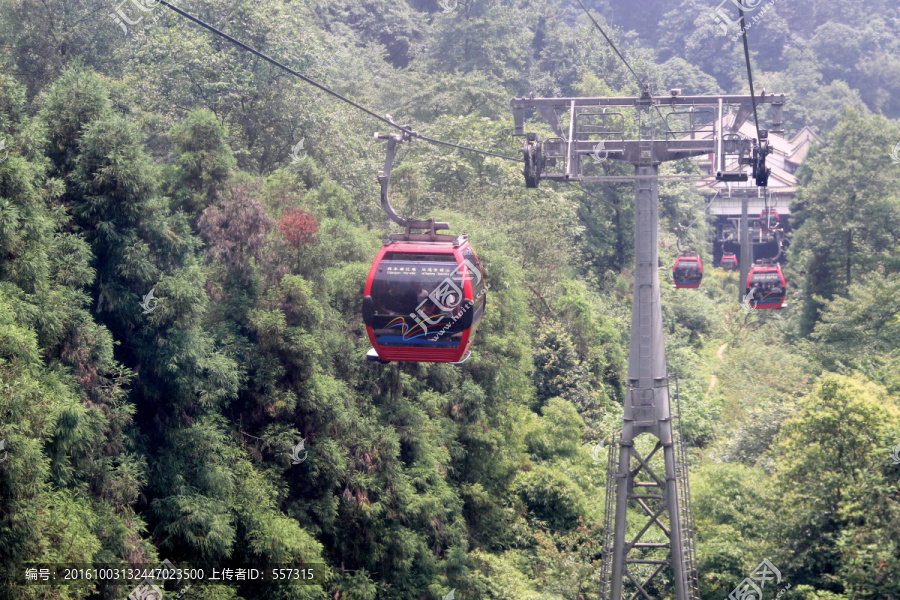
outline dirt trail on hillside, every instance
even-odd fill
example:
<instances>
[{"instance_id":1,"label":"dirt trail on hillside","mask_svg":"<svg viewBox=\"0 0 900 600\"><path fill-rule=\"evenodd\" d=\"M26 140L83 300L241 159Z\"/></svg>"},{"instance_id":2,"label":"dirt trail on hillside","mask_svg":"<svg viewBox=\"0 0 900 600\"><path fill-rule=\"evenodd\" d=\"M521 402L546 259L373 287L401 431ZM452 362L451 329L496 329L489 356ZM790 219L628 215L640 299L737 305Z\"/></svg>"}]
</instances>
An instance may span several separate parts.
<instances>
[{"instance_id":1,"label":"dirt trail on hillside","mask_svg":"<svg viewBox=\"0 0 900 600\"><path fill-rule=\"evenodd\" d=\"M726 342L721 345L718 349L716 355L719 360L724 360L723 355L728 343ZM717 382L717 377L714 373L711 377L709 387L707 393L708 394L713 390Z\"/></svg>"}]
</instances>

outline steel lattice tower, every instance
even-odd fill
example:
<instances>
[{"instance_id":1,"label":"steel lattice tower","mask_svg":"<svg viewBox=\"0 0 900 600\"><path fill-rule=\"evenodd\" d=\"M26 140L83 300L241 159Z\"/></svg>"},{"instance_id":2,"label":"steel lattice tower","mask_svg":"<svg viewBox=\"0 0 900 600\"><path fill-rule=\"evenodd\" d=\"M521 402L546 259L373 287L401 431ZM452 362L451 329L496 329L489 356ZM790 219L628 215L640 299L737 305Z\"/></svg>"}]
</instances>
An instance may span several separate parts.
<instances>
[{"instance_id":1,"label":"steel lattice tower","mask_svg":"<svg viewBox=\"0 0 900 600\"><path fill-rule=\"evenodd\" d=\"M652 98L647 88L640 97L608 98L513 98L512 103L516 135L524 135L526 110L538 111L556 135L541 142L535 134L527 134L524 150L526 186L535 188L541 180L570 181L620 181L624 178L585 174L582 159L588 155L631 163L635 170L635 272L627 385L622 429L617 443L610 446L608 471L605 535L601 565L601 600L672 598L679 600L699 600L686 453L680 433L680 412L672 412L672 400L678 400L676 379L674 393L670 393L672 378L667 370L660 295L658 242L659 206L658 180L660 163L713 153L716 176L723 181L748 181L743 165L764 165L765 151L759 163L758 140L741 139L735 133L749 116L753 99L749 96L681 96L675 89L665 98ZM625 140L623 115L609 110L616 107L634 107L643 118L651 110L666 109L690 122L687 129L673 130L667 126L664 139ZM772 103L773 130L779 130L784 96L763 94L756 97L757 104ZM694 139L699 130L694 118L703 111L711 117L703 126L714 129L713 139ZM740 106L728 133L724 129L723 111L726 105ZM736 158L737 169L726 170L728 155Z\"/></svg>"},{"instance_id":2,"label":"steel lattice tower","mask_svg":"<svg viewBox=\"0 0 900 600\"><path fill-rule=\"evenodd\" d=\"M611 548L605 557L610 564L608 598L623 599L623 592L632 591L631 597L650 597L655 590L651 587L666 567L677 599L697 599L696 571L693 564L693 532L686 517L690 514L689 497L686 493L687 469L682 445L676 443L663 337L658 259L658 163L636 164L635 235L635 271L628 378L622 430L618 441L617 464L607 483L607 494L615 499L614 523ZM636 533L628 533L628 507L638 508L644 520ZM649 452L643 454L635 445L636 438L645 432L658 440ZM663 461L653 461L661 452Z\"/></svg>"}]
</instances>

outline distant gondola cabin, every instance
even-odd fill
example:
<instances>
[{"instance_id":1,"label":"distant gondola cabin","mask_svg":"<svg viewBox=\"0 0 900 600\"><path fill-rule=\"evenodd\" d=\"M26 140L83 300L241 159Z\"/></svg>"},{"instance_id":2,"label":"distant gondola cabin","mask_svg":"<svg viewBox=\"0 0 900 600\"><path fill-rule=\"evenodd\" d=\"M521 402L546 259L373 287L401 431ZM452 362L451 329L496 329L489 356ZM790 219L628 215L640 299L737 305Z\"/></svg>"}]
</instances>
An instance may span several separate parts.
<instances>
[{"instance_id":1,"label":"distant gondola cabin","mask_svg":"<svg viewBox=\"0 0 900 600\"><path fill-rule=\"evenodd\" d=\"M703 274L703 266L699 255L682 255L677 258L672 268L674 284L678 288L698 288L701 282Z\"/></svg>"},{"instance_id":2,"label":"distant gondola cabin","mask_svg":"<svg viewBox=\"0 0 900 600\"><path fill-rule=\"evenodd\" d=\"M771 231L778 228L780 221L780 217L776 209L763 209L760 214L759 220L762 231Z\"/></svg>"},{"instance_id":3,"label":"distant gondola cabin","mask_svg":"<svg viewBox=\"0 0 900 600\"><path fill-rule=\"evenodd\" d=\"M720 267L727 271L733 271L738 270L739 266L738 260L736 255L732 253L726 253L722 255L720 262Z\"/></svg>"}]
</instances>

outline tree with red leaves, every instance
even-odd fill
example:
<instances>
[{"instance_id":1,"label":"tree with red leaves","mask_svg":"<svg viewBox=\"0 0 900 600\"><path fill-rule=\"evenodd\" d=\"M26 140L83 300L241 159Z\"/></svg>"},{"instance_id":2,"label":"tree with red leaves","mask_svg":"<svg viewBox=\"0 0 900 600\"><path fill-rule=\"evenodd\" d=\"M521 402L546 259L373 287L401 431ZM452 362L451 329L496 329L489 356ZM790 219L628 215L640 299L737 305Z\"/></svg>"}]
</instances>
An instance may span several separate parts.
<instances>
[{"instance_id":1,"label":"tree with red leaves","mask_svg":"<svg viewBox=\"0 0 900 600\"><path fill-rule=\"evenodd\" d=\"M319 223L313 214L301 207L291 207L286 209L282 218L276 222L278 227L288 242L297 252L297 269L300 269L302 248L314 242L316 234L319 228Z\"/></svg>"},{"instance_id":2,"label":"tree with red leaves","mask_svg":"<svg viewBox=\"0 0 900 600\"><path fill-rule=\"evenodd\" d=\"M315 235L319 228L319 223L314 216L310 212L303 208L297 207L292 207L285 210L284 215L277 223L280 230L286 239L293 248L298 249L302 246L307 245L315 241Z\"/></svg>"}]
</instances>

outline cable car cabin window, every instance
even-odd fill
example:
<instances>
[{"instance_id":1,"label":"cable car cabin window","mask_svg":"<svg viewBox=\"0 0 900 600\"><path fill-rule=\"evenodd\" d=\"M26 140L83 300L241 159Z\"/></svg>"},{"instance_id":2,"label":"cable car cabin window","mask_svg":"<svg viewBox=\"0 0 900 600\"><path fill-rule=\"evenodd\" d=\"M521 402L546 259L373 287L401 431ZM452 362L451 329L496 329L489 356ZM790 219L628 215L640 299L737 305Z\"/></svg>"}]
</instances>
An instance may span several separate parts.
<instances>
[{"instance_id":1,"label":"cable car cabin window","mask_svg":"<svg viewBox=\"0 0 900 600\"><path fill-rule=\"evenodd\" d=\"M675 271L679 279L701 279L701 273L699 265L696 261L680 261L675 270Z\"/></svg>"},{"instance_id":2,"label":"cable car cabin window","mask_svg":"<svg viewBox=\"0 0 900 600\"><path fill-rule=\"evenodd\" d=\"M386 253L378 267L372 283L371 294L374 310L372 326L378 344L386 346L414 346L451 348L459 346L464 328L473 322L471 317L465 319L465 313L471 310L472 301L466 298L464 268L458 266L452 254L434 254ZM480 270L471 276L472 290L477 282L483 286Z\"/></svg>"}]
</instances>

